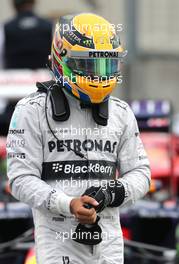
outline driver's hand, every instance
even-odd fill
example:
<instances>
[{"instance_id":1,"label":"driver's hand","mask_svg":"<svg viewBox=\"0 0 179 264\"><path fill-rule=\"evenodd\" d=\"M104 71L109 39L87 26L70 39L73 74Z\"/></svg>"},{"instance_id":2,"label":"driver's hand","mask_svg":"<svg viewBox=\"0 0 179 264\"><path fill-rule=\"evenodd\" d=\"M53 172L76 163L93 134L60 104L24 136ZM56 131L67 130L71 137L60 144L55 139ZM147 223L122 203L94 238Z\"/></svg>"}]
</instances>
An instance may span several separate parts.
<instances>
[{"instance_id":1,"label":"driver's hand","mask_svg":"<svg viewBox=\"0 0 179 264\"><path fill-rule=\"evenodd\" d=\"M84 196L77 198L72 199L72 200L70 204L70 209L72 214L75 215L76 219L82 224L92 224L96 222L97 214L96 216L96 211L93 207L94 207L98 206L98 202L90 196L84 195ZM87 204L94 206L90 209L85 208L86 203Z\"/></svg>"}]
</instances>

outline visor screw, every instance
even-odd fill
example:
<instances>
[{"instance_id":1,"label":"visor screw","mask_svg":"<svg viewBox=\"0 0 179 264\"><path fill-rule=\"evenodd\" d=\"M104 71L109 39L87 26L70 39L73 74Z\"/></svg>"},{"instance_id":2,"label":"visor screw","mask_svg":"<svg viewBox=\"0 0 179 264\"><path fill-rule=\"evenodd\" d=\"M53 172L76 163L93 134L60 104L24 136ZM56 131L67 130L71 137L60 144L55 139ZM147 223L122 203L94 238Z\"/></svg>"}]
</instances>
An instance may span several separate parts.
<instances>
[{"instance_id":1,"label":"visor screw","mask_svg":"<svg viewBox=\"0 0 179 264\"><path fill-rule=\"evenodd\" d=\"M62 55L62 57L66 55L67 54L67 50L65 49L64 48L60 54L61 57Z\"/></svg>"}]
</instances>

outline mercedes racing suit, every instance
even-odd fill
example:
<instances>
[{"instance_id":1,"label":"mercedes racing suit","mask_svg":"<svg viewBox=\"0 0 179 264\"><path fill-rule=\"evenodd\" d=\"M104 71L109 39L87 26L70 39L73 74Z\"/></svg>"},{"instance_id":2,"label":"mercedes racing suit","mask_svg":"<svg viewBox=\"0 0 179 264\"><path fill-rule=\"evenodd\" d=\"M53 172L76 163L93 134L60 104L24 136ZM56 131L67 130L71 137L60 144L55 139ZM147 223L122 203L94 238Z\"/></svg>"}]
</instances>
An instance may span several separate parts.
<instances>
[{"instance_id":1,"label":"mercedes racing suit","mask_svg":"<svg viewBox=\"0 0 179 264\"><path fill-rule=\"evenodd\" d=\"M101 212L99 224L103 232L103 240L100 244L93 246L80 244L71 239L78 222L70 212L70 201L75 197L81 196L88 187L99 182L119 177L125 188L126 196L122 206L130 205L143 196L148 192L150 183L150 172L148 160L142 144L134 115L130 108L125 102L113 97L109 98L109 117L107 126L97 125L93 119L90 108L81 108L79 101L68 95L68 100L70 108L70 116L68 120L63 122L57 122L52 119L51 102L47 99L47 111L50 125L58 140L52 135L48 126L45 114L45 102L46 94L37 92L19 101L12 117L7 142L8 174L13 196L32 207L35 229L35 237L37 264L60 264L65 263L82 264L86 263L103 264L116 264L123 263L123 240L119 217L120 207L106 208ZM86 158L79 157L75 152L81 152Z\"/></svg>"}]
</instances>

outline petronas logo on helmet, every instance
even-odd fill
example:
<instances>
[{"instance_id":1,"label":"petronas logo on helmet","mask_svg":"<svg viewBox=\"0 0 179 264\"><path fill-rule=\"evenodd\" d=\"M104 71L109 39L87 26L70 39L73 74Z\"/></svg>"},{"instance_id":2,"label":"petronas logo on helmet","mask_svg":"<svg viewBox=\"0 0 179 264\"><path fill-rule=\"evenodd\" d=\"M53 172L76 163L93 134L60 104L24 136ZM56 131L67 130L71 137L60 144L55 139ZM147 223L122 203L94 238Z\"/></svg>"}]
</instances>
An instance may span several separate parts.
<instances>
[{"instance_id":1,"label":"petronas logo on helmet","mask_svg":"<svg viewBox=\"0 0 179 264\"><path fill-rule=\"evenodd\" d=\"M92 58L98 58L96 57L101 58L117 58L121 57L118 55L121 55L121 53L113 51L103 51L105 52L101 51L90 51L89 53L89 57Z\"/></svg>"}]
</instances>

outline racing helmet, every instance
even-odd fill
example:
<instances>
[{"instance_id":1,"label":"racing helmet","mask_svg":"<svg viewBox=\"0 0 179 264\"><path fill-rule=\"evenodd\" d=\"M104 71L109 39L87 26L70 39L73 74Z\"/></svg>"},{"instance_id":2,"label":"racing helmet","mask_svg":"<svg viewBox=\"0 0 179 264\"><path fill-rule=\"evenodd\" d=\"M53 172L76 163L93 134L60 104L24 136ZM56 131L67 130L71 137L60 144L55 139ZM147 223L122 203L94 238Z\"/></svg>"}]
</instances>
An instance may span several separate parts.
<instances>
[{"instance_id":1,"label":"racing helmet","mask_svg":"<svg viewBox=\"0 0 179 264\"><path fill-rule=\"evenodd\" d=\"M76 15L67 15L60 18L56 25L52 42L51 57L51 62L52 70L57 81L62 82L65 89L81 101L88 103L98 104L108 100L109 96L117 84L117 78L120 74L120 66L122 58L126 55L126 51L122 48L119 37L116 33L114 26L102 17L91 13L83 13Z\"/></svg>"}]
</instances>

